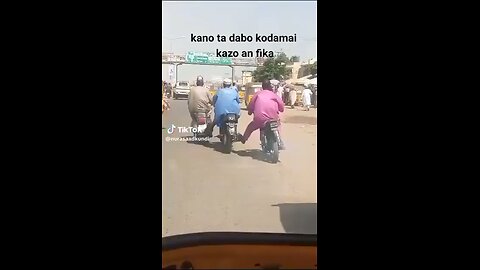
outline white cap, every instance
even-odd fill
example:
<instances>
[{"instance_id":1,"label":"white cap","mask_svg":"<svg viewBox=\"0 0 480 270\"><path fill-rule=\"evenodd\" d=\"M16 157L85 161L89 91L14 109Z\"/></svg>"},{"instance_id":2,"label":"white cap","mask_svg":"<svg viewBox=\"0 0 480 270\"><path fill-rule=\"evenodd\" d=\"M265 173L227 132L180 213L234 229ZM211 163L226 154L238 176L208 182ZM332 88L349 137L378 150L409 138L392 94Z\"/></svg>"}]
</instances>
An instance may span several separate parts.
<instances>
[{"instance_id":1,"label":"white cap","mask_svg":"<svg viewBox=\"0 0 480 270\"><path fill-rule=\"evenodd\" d=\"M228 84L232 84L232 80L228 78L227 78L223 80L223 83Z\"/></svg>"}]
</instances>

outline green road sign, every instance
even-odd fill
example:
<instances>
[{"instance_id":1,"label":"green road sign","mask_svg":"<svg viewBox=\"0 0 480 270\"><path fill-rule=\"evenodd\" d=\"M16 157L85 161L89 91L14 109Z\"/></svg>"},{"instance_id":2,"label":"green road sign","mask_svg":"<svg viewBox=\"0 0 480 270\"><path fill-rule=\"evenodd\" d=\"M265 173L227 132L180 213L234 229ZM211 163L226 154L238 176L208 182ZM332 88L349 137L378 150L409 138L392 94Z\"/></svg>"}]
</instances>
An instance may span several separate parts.
<instances>
[{"instance_id":1,"label":"green road sign","mask_svg":"<svg viewBox=\"0 0 480 270\"><path fill-rule=\"evenodd\" d=\"M226 65L230 65L232 64L232 60L231 58L221 57L216 57L213 53L193 52L188 52L186 55L186 63L207 64Z\"/></svg>"}]
</instances>

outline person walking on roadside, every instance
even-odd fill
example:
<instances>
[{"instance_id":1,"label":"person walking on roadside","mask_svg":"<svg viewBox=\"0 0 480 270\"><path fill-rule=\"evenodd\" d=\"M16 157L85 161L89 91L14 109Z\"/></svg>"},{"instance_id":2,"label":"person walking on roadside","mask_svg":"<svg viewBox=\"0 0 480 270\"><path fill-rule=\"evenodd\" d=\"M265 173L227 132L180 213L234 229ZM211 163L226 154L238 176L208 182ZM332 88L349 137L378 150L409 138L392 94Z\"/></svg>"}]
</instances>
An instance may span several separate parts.
<instances>
[{"instance_id":1,"label":"person walking on roadside","mask_svg":"<svg viewBox=\"0 0 480 270\"><path fill-rule=\"evenodd\" d=\"M306 84L305 83L305 88L302 93L302 98L303 106L307 109L305 110L309 111L311 104L311 95L313 94L311 90L310 90L308 85Z\"/></svg>"},{"instance_id":2,"label":"person walking on roadside","mask_svg":"<svg viewBox=\"0 0 480 270\"><path fill-rule=\"evenodd\" d=\"M287 84L285 85L284 86L283 97L282 101L283 101L285 105L287 105L289 97L289 92L290 90L288 84Z\"/></svg>"},{"instance_id":3,"label":"person walking on roadside","mask_svg":"<svg viewBox=\"0 0 480 270\"><path fill-rule=\"evenodd\" d=\"M291 89L290 87L289 96L290 104L292 109L296 108L295 107L296 100L297 96L297 93L294 87L292 87Z\"/></svg>"},{"instance_id":4,"label":"person walking on roadside","mask_svg":"<svg viewBox=\"0 0 480 270\"><path fill-rule=\"evenodd\" d=\"M284 89L283 84L279 84L278 88L277 89L277 94L282 101L283 101Z\"/></svg>"}]
</instances>

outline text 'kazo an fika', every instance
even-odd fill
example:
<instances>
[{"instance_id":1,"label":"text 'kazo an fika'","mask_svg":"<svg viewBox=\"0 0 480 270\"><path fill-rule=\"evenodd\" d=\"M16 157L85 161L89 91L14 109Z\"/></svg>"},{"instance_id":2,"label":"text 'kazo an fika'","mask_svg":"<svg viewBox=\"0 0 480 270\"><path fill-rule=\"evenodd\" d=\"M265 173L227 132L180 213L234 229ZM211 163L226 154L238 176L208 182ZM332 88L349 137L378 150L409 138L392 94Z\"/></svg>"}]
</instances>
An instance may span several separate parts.
<instances>
[{"instance_id":1,"label":"text 'kazo an fika'","mask_svg":"<svg viewBox=\"0 0 480 270\"><path fill-rule=\"evenodd\" d=\"M216 49L216 57L239 57L240 55L238 51L224 51ZM256 57L274 57L274 52L272 51L268 51L264 49L257 49L256 52ZM253 51L242 51L241 56L242 57L254 57L253 55Z\"/></svg>"}]
</instances>

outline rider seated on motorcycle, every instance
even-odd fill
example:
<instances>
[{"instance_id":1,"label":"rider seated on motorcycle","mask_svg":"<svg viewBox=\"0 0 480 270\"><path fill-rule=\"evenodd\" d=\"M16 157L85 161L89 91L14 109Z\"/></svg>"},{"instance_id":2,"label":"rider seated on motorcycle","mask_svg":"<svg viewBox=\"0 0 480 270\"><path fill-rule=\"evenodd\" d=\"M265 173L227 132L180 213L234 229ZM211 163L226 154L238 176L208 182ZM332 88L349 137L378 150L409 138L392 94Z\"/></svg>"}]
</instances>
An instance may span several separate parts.
<instances>
[{"instance_id":1,"label":"rider seated on motorcycle","mask_svg":"<svg viewBox=\"0 0 480 270\"><path fill-rule=\"evenodd\" d=\"M196 82L196 86L191 88L188 98L188 107L192 121L191 127L197 127L197 122L196 113L205 113L207 117L210 117L211 109L211 105L213 105L213 98L210 92L204 85L204 81L202 76L198 76Z\"/></svg>"},{"instance_id":2,"label":"rider seated on motorcycle","mask_svg":"<svg viewBox=\"0 0 480 270\"><path fill-rule=\"evenodd\" d=\"M219 88L213 98L214 112L215 116L214 118L214 122L207 128L208 132L206 131L207 134L212 134L215 125L219 127L221 126L223 117L228 113L235 113L237 116L237 120L240 116L240 100L239 95L235 88L232 85L232 81L229 79L225 79L223 82L223 88Z\"/></svg>"},{"instance_id":3,"label":"rider seated on motorcycle","mask_svg":"<svg viewBox=\"0 0 480 270\"><path fill-rule=\"evenodd\" d=\"M247 108L248 110L248 115L254 114L253 121L249 123L243 135L244 136L240 136L243 144L247 141L253 131L264 127L267 122L273 120L280 120L279 113L284 111L284 104L282 100L274 91L270 80L264 80L262 83L262 91L258 91L253 97ZM283 151L285 148L283 141L279 141L279 148Z\"/></svg>"}]
</instances>

